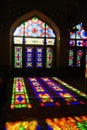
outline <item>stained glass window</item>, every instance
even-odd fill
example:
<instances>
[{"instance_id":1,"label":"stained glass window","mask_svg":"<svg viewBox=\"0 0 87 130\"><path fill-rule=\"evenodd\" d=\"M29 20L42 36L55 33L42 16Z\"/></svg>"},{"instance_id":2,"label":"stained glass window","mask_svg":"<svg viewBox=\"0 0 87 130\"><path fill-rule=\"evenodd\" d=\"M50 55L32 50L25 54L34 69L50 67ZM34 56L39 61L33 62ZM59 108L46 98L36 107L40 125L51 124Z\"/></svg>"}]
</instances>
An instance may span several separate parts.
<instances>
[{"instance_id":1,"label":"stained glass window","mask_svg":"<svg viewBox=\"0 0 87 130\"><path fill-rule=\"evenodd\" d=\"M75 46L75 40L70 40L70 46Z\"/></svg>"},{"instance_id":2,"label":"stained glass window","mask_svg":"<svg viewBox=\"0 0 87 130\"><path fill-rule=\"evenodd\" d=\"M69 50L69 66L73 66L73 57L74 59L73 54L73 50Z\"/></svg>"},{"instance_id":3,"label":"stained glass window","mask_svg":"<svg viewBox=\"0 0 87 130\"><path fill-rule=\"evenodd\" d=\"M80 46L82 47L84 47L82 46L87 47L87 41L85 40L77 40L76 43L76 45L80 47Z\"/></svg>"},{"instance_id":4,"label":"stained glass window","mask_svg":"<svg viewBox=\"0 0 87 130\"><path fill-rule=\"evenodd\" d=\"M44 45L44 38L25 38L25 44L32 45Z\"/></svg>"},{"instance_id":5,"label":"stained glass window","mask_svg":"<svg viewBox=\"0 0 87 130\"><path fill-rule=\"evenodd\" d=\"M83 23L81 23L77 25L72 28L73 31L70 32L70 36L69 49L69 60L68 65L72 67L81 67L82 65L82 60L81 60L84 55L84 62L85 60L86 53L87 43L87 33L84 28L83 25Z\"/></svg>"},{"instance_id":6,"label":"stained glass window","mask_svg":"<svg viewBox=\"0 0 87 130\"><path fill-rule=\"evenodd\" d=\"M71 39L75 39L75 33L74 32L70 32L70 37Z\"/></svg>"},{"instance_id":7,"label":"stained glass window","mask_svg":"<svg viewBox=\"0 0 87 130\"><path fill-rule=\"evenodd\" d=\"M55 43L55 39L47 38L46 41L46 45L54 45Z\"/></svg>"},{"instance_id":8,"label":"stained glass window","mask_svg":"<svg viewBox=\"0 0 87 130\"><path fill-rule=\"evenodd\" d=\"M83 27L83 24L81 23L73 27L73 31L70 32L70 39L76 39L74 38L79 39L87 39L87 34Z\"/></svg>"},{"instance_id":9,"label":"stained glass window","mask_svg":"<svg viewBox=\"0 0 87 130\"><path fill-rule=\"evenodd\" d=\"M83 51L81 50L77 50L77 66L80 66L81 64L81 58L83 54Z\"/></svg>"},{"instance_id":10,"label":"stained glass window","mask_svg":"<svg viewBox=\"0 0 87 130\"><path fill-rule=\"evenodd\" d=\"M38 18L38 17L35 16L31 18L22 22L21 24L14 29L13 34L13 39L14 55L14 60L13 64L14 68L24 68L22 67L29 68L43 68L41 67L52 68L53 66L53 49L55 46L55 40L56 36L54 31L51 27L50 25L49 25L45 22ZM53 47L50 47L51 46Z\"/></svg>"},{"instance_id":11,"label":"stained glass window","mask_svg":"<svg viewBox=\"0 0 87 130\"><path fill-rule=\"evenodd\" d=\"M52 68L52 61L53 63L52 59L53 61L53 56L52 49L49 47L47 47L46 54L46 68Z\"/></svg>"},{"instance_id":12,"label":"stained glass window","mask_svg":"<svg viewBox=\"0 0 87 130\"><path fill-rule=\"evenodd\" d=\"M55 34L53 30L54 29L51 29L49 25L46 24L46 37L51 37L55 38Z\"/></svg>"},{"instance_id":13,"label":"stained glass window","mask_svg":"<svg viewBox=\"0 0 87 130\"><path fill-rule=\"evenodd\" d=\"M23 38L21 37L14 37L14 44L23 44Z\"/></svg>"},{"instance_id":14,"label":"stained glass window","mask_svg":"<svg viewBox=\"0 0 87 130\"><path fill-rule=\"evenodd\" d=\"M33 37L31 36L36 37L44 37L45 35L45 23L37 18L38 17L33 17L33 18L25 22L25 36L30 36Z\"/></svg>"},{"instance_id":15,"label":"stained glass window","mask_svg":"<svg viewBox=\"0 0 87 130\"><path fill-rule=\"evenodd\" d=\"M14 49L14 61L15 59L14 64L15 68L22 68L22 47L17 46L19 47L15 46Z\"/></svg>"},{"instance_id":16,"label":"stained glass window","mask_svg":"<svg viewBox=\"0 0 87 130\"><path fill-rule=\"evenodd\" d=\"M43 59L44 55L44 51L42 47L37 47L36 50L36 68L42 68L44 64L44 57Z\"/></svg>"},{"instance_id":17,"label":"stained glass window","mask_svg":"<svg viewBox=\"0 0 87 130\"><path fill-rule=\"evenodd\" d=\"M16 27L16 28L13 33L13 36L23 36L24 28L24 24L19 25L21 26Z\"/></svg>"},{"instance_id":18,"label":"stained glass window","mask_svg":"<svg viewBox=\"0 0 87 130\"><path fill-rule=\"evenodd\" d=\"M28 67L33 68L34 64L34 60L33 47L26 47L26 67Z\"/></svg>"},{"instance_id":19,"label":"stained glass window","mask_svg":"<svg viewBox=\"0 0 87 130\"><path fill-rule=\"evenodd\" d=\"M77 25L76 26L76 27L78 31L76 31L76 39L87 39L87 34L84 29L82 23L81 23Z\"/></svg>"}]
</instances>

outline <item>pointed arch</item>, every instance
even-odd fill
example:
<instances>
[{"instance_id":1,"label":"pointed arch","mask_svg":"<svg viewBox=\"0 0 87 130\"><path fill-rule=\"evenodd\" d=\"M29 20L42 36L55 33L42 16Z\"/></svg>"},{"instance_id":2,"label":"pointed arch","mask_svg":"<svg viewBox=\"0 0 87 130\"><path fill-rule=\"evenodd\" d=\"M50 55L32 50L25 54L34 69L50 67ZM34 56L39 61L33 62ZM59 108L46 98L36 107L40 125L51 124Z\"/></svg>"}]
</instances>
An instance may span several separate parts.
<instances>
[{"instance_id":1,"label":"pointed arch","mask_svg":"<svg viewBox=\"0 0 87 130\"><path fill-rule=\"evenodd\" d=\"M10 66L13 67L13 62L15 61L12 61L14 56L13 55L13 35L14 31L17 27L21 25L21 23L28 21L28 20L34 18L32 17L37 17L37 18L45 23L49 26L51 27L49 28L52 28L55 32L55 48L53 50L54 52L56 48L56 51L57 49L56 54L58 56L55 57L56 63L57 67L58 66L59 58L58 59L59 55L60 41L60 32L58 28L54 22L49 18L45 15L37 10L34 10L22 16L15 21L10 28ZM51 51L49 49L51 48L49 47L48 46L48 51ZM36 51L38 51L39 48L38 47ZM46 54L45 55L46 57Z\"/></svg>"}]
</instances>

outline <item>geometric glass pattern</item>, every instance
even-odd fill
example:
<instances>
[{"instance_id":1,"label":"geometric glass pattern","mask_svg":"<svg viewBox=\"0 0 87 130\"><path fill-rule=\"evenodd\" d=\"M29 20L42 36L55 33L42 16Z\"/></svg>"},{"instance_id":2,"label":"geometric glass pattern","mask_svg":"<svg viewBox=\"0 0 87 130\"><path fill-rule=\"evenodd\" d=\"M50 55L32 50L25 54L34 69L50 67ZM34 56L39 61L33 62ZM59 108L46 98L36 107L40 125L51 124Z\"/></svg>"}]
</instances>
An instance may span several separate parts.
<instances>
[{"instance_id":1,"label":"geometric glass pattern","mask_svg":"<svg viewBox=\"0 0 87 130\"><path fill-rule=\"evenodd\" d=\"M74 32L70 32L70 39L75 39L75 33Z\"/></svg>"},{"instance_id":2,"label":"geometric glass pattern","mask_svg":"<svg viewBox=\"0 0 87 130\"><path fill-rule=\"evenodd\" d=\"M25 36L34 37L44 37L45 35L45 23L37 18L38 17L33 17L33 18L28 20L28 21L25 22Z\"/></svg>"},{"instance_id":3,"label":"geometric glass pattern","mask_svg":"<svg viewBox=\"0 0 87 130\"><path fill-rule=\"evenodd\" d=\"M69 64L67 65L71 66L75 67L73 66L78 67L76 66L81 67L83 63L82 62L84 61L81 61L82 54L83 56L83 58L85 62L86 51L86 49L85 49L87 46L87 32L84 30L83 23L81 23L73 27L73 31L71 33L70 31L70 36L69 49L70 47L69 51L70 49L69 54ZM73 57L72 59L70 55L71 55L71 53ZM81 47L83 50L83 51L82 53ZM84 52L85 55L83 55L83 52ZM74 65L71 64L74 62ZM86 66L85 63L84 66ZM74 54L72 53L75 52Z\"/></svg>"},{"instance_id":4,"label":"geometric glass pattern","mask_svg":"<svg viewBox=\"0 0 87 130\"><path fill-rule=\"evenodd\" d=\"M23 44L23 38L21 37L14 37L14 44Z\"/></svg>"},{"instance_id":5,"label":"geometric glass pattern","mask_svg":"<svg viewBox=\"0 0 87 130\"><path fill-rule=\"evenodd\" d=\"M32 45L44 45L44 38L25 38L25 44Z\"/></svg>"},{"instance_id":6,"label":"geometric glass pattern","mask_svg":"<svg viewBox=\"0 0 87 130\"><path fill-rule=\"evenodd\" d=\"M73 68L73 58L74 60L73 54L73 50L70 49L69 52L69 66L72 66Z\"/></svg>"},{"instance_id":7,"label":"geometric glass pattern","mask_svg":"<svg viewBox=\"0 0 87 130\"><path fill-rule=\"evenodd\" d=\"M77 50L77 61L76 66L79 67L81 66L81 60L83 53L83 51L81 50Z\"/></svg>"},{"instance_id":8,"label":"geometric glass pattern","mask_svg":"<svg viewBox=\"0 0 87 130\"><path fill-rule=\"evenodd\" d=\"M36 47L36 68L42 68L43 67L44 59L44 52L43 47Z\"/></svg>"},{"instance_id":9,"label":"geometric glass pattern","mask_svg":"<svg viewBox=\"0 0 87 130\"><path fill-rule=\"evenodd\" d=\"M87 47L87 41L85 40L76 40L76 45L80 47L80 46L83 47Z\"/></svg>"},{"instance_id":10,"label":"geometric glass pattern","mask_svg":"<svg viewBox=\"0 0 87 130\"><path fill-rule=\"evenodd\" d=\"M73 27L73 29L76 29L75 32L70 32L70 39L76 39L74 38L79 39L87 39L87 34L83 27L83 24L81 23Z\"/></svg>"},{"instance_id":11,"label":"geometric glass pattern","mask_svg":"<svg viewBox=\"0 0 87 130\"><path fill-rule=\"evenodd\" d=\"M75 40L70 40L70 46L75 46Z\"/></svg>"},{"instance_id":12,"label":"geometric glass pattern","mask_svg":"<svg viewBox=\"0 0 87 130\"><path fill-rule=\"evenodd\" d=\"M16 27L16 28L13 33L13 36L23 36L24 29L24 25L23 22L20 26Z\"/></svg>"},{"instance_id":13,"label":"geometric glass pattern","mask_svg":"<svg viewBox=\"0 0 87 130\"><path fill-rule=\"evenodd\" d=\"M26 69L27 67L32 68L34 64L34 53L33 55L34 51L33 53L33 47L26 47Z\"/></svg>"},{"instance_id":14,"label":"geometric glass pattern","mask_svg":"<svg viewBox=\"0 0 87 130\"><path fill-rule=\"evenodd\" d=\"M76 97L74 97L76 96L72 94L65 89L60 85L54 81L49 78L45 77L47 78L41 78L41 80L43 80L46 85L51 89L52 89L53 92L55 92L56 96L60 97L63 101L64 100L67 105L75 105L83 103L80 101L81 100Z\"/></svg>"},{"instance_id":15,"label":"geometric glass pattern","mask_svg":"<svg viewBox=\"0 0 87 130\"><path fill-rule=\"evenodd\" d=\"M29 83L33 89L38 100L39 100L40 104L42 107L47 106L54 106L55 105L54 102L54 98L53 97L47 90L44 86L44 85L41 84L37 78L28 78Z\"/></svg>"},{"instance_id":16,"label":"geometric glass pattern","mask_svg":"<svg viewBox=\"0 0 87 130\"><path fill-rule=\"evenodd\" d=\"M48 47L47 46L46 53L46 68L52 68L53 56L53 52L52 48Z\"/></svg>"},{"instance_id":17,"label":"geometric glass pattern","mask_svg":"<svg viewBox=\"0 0 87 130\"><path fill-rule=\"evenodd\" d=\"M55 38L55 35L53 29L51 29L49 25L46 24L45 27L46 25L46 37L50 37Z\"/></svg>"},{"instance_id":18,"label":"geometric glass pattern","mask_svg":"<svg viewBox=\"0 0 87 130\"><path fill-rule=\"evenodd\" d=\"M55 39L47 38L46 41L46 45L54 45L55 43Z\"/></svg>"},{"instance_id":19,"label":"geometric glass pattern","mask_svg":"<svg viewBox=\"0 0 87 130\"><path fill-rule=\"evenodd\" d=\"M45 22L39 19L39 18L35 16L29 19L24 21L17 27L16 28L13 33L13 45L15 49L15 45L19 45L21 46L17 46L21 48L21 52L17 52L19 54L15 54L16 52L16 50L15 50L14 55L14 59L13 63L15 68L19 68L26 67L30 68L34 66L39 67L43 67L43 63L44 65L44 67L51 68L53 67L52 62L53 58L52 60L52 56L53 50L51 48L47 48L48 44L49 46L54 45L55 45L55 40L56 36L54 30ZM42 52L41 54L37 53L37 50L39 50L34 48L36 48L35 45L39 47L44 46L44 50L47 50L45 51L44 52L45 53L44 56L43 58L43 49L42 48ZM31 55L30 52L26 52L29 50L24 48L28 47L28 45L30 45L29 47L30 49L30 46L33 47L34 50L36 50L35 54L32 49ZM35 56L34 57L35 62L33 62L33 57L31 56ZM16 60L16 55L18 55L18 57ZM15 64L14 62L15 60ZM23 67L22 65L23 63ZM20 57L22 58L19 58ZM42 61L39 61L40 60Z\"/></svg>"},{"instance_id":20,"label":"geometric glass pattern","mask_svg":"<svg viewBox=\"0 0 87 130\"><path fill-rule=\"evenodd\" d=\"M87 34L82 26L82 23L81 23L77 25L76 26L76 30L77 28L76 35L76 39L87 39Z\"/></svg>"},{"instance_id":21,"label":"geometric glass pattern","mask_svg":"<svg viewBox=\"0 0 87 130\"><path fill-rule=\"evenodd\" d=\"M22 47L18 46L15 46L14 49L14 64L15 68L22 68Z\"/></svg>"},{"instance_id":22,"label":"geometric glass pattern","mask_svg":"<svg viewBox=\"0 0 87 130\"><path fill-rule=\"evenodd\" d=\"M18 108L31 108L32 107L30 103L29 98L27 94L27 92L24 82L23 78L19 77L15 78L17 77L14 78L13 87L12 95L11 106L10 105L11 109Z\"/></svg>"},{"instance_id":23,"label":"geometric glass pattern","mask_svg":"<svg viewBox=\"0 0 87 130\"><path fill-rule=\"evenodd\" d=\"M18 36L33 37L50 37L48 38L52 37L50 38L55 38L55 34L52 28L46 23L42 21L36 17L32 17L32 18L24 22L17 27L16 28L14 32L13 31L13 36Z\"/></svg>"}]
</instances>

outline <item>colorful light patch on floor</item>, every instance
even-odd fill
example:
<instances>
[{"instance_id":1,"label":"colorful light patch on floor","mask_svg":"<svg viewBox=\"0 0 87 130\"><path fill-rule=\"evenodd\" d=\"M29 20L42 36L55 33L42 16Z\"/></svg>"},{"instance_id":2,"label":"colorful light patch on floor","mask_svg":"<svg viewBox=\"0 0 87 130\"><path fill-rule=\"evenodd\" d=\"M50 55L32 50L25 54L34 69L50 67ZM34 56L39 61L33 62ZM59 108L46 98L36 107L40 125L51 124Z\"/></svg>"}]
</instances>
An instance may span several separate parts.
<instances>
[{"instance_id":1,"label":"colorful light patch on floor","mask_svg":"<svg viewBox=\"0 0 87 130\"><path fill-rule=\"evenodd\" d=\"M58 82L62 85L68 88L77 93L81 96L85 97L87 100L87 94L84 93L79 90L68 84L56 77L52 77L52 79L56 80Z\"/></svg>"},{"instance_id":2,"label":"colorful light patch on floor","mask_svg":"<svg viewBox=\"0 0 87 130\"><path fill-rule=\"evenodd\" d=\"M73 105L77 104L75 105L80 104L86 104L82 101L81 101L75 96L69 92L57 83L56 83L49 78L45 77L47 78L41 78L41 80L43 80L47 86L47 87L52 89L53 93L54 91L56 95L64 100L67 105Z\"/></svg>"},{"instance_id":3,"label":"colorful light patch on floor","mask_svg":"<svg viewBox=\"0 0 87 130\"><path fill-rule=\"evenodd\" d=\"M34 121L21 121L11 122L7 122L5 128L5 130L41 130L40 127L40 126L36 120L32 120Z\"/></svg>"},{"instance_id":4,"label":"colorful light patch on floor","mask_svg":"<svg viewBox=\"0 0 87 130\"><path fill-rule=\"evenodd\" d=\"M17 77L14 78L13 87L12 98L11 103L11 107L10 105L11 109L18 108L31 108L31 106L28 95L27 96L27 91L25 86L23 78L20 77L16 78Z\"/></svg>"},{"instance_id":5,"label":"colorful light patch on floor","mask_svg":"<svg viewBox=\"0 0 87 130\"><path fill-rule=\"evenodd\" d=\"M45 106L54 106L54 104L55 104L59 106L61 105L57 102L55 102L53 97L47 90L39 81L37 78L28 78L29 83L32 87L36 95L36 96L40 103L40 105L44 107Z\"/></svg>"},{"instance_id":6,"label":"colorful light patch on floor","mask_svg":"<svg viewBox=\"0 0 87 130\"><path fill-rule=\"evenodd\" d=\"M8 122L6 122L5 127L5 129L3 130L87 130L87 115L82 115L80 116L71 116L59 118L54 118L50 119L52 118L47 118L44 120L39 120L37 121L38 120L24 121ZM45 128L44 126L45 123ZM40 121L40 124L39 122Z\"/></svg>"},{"instance_id":7,"label":"colorful light patch on floor","mask_svg":"<svg viewBox=\"0 0 87 130\"><path fill-rule=\"evenodd\" d=\"M72 117L68 117L58 118L54 118L52 119L48 118L47 117L46 122L48 125L48 130L87 130L87 116L83 116L77 117L79 116L74 116Z\"/></svg>"}]
</instances>

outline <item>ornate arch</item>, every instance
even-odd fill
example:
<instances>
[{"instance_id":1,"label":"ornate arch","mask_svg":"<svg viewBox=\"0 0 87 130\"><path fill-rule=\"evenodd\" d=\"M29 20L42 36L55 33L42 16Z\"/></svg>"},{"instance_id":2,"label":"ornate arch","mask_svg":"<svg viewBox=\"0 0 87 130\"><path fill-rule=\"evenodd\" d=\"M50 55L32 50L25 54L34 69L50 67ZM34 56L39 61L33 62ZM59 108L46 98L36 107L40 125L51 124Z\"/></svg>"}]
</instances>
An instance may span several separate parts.
<instances>
[{"instance_id":1,"label":"ornate arch","mask_svg":"<svg viewBox=\"0 0 87 130\"><path fill-rule=\"evenodd\" d=\"M60 41L60 32L58 28L53 21L42 13L37 10L33 10L35 11L32 11L22 16L14 22L10 28L10 66L12 67L13 62L12 64L13 52L13 33L16 28L23 22L28 20L35 16L37 17L42 21L43 21L49 25L50 25L50 26L55 32L55 37L56 35L55 39L55 43L56 42L54 50L56 53L54 54L58 55L55 57L56 63L57 66L59 61L59 60L58 56L59 58ZM57 51L55 51L56 48Z\"/></svg>"}]
</instances>

